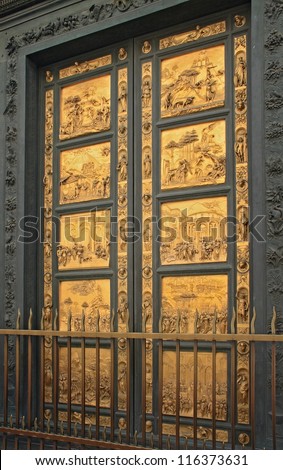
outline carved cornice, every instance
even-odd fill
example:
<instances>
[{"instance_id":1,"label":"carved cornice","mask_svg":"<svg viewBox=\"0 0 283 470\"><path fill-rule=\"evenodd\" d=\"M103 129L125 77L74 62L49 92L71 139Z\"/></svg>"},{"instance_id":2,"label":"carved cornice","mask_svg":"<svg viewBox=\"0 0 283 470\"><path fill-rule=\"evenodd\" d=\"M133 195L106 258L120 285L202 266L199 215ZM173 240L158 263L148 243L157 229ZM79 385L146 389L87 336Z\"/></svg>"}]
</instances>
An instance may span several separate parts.
<instances>
[{"instance_id":1,"label":"carved cornice","mask_svg":"<svg viewBox=\"0 0 283 470\"><path fill-rule=\"evenodd\" d=\"M46 0L0 0L0 17L3 17L8 15L14 12L27 8L36 4L41 3Z\"/></svg>"}]
</instances>

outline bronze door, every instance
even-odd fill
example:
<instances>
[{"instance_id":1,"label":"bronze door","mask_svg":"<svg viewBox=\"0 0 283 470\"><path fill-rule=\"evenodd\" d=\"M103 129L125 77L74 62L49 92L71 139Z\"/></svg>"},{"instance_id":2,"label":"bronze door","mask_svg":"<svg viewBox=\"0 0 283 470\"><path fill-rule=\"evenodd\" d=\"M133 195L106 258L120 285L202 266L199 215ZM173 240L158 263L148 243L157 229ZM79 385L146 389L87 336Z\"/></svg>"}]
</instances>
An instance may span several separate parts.
<instances>
[{"instance_id":1,"label":"bronze door","mask_svg":"<svg viewBox=\"0 0 283 470\"><path fill-rule=\"evenodd\" d=\"M216 353L216 367L212 362L212 348L205 345L197 351L198 392L194 392L196 354L190 341L181 349L168 340L163 348L162 359L149 334L156 332L165 333L204 334L229 332L234 307L237 332L248 332L249 325L248 155L247 122L247 71L248 17L230 15L204 19L200 26L189 24L125 42L65 63L56 64L44 71L44 93L45 97L44 178L45 240L43 258L43 296L45 329L51 328L54 316L60 330L121 333L113 352L106 337L98 347L90 340L84 346L84 385L82 393L81 378L82 360L80 343L60 340L58 363L58 406L59 420L71 412L73 421L81 419L82 403L85 422L108 427L115 418L115 428L123 429L130 412L132 429L141 430L141 420L146 421L146 431L155 433L162 415L162 433L192 436L192 427L198 417L202 433L211 434L212 396L216 393L214 414L218 423L217 440L228 440L227 423L231 421L228 396L230 350L224 347ZM249 424L249 351L239 345L237 379L237 423ZM149 333L145 345L128 343L124 337L128 331ZM54 358L46 346L46 370L54 369ZM46 386L46 403L54 401L52 384ZM98 422L96 417L97 396L102 411ZM93 385L99 372L99 389ZM72 371L68 373L67 362L71 359ZM141 384L143 366L145 383ZM157 394L163 397L161 407ZM141 353L145 355L145 362L141 362Z\"/></svg>"}]
</instances>

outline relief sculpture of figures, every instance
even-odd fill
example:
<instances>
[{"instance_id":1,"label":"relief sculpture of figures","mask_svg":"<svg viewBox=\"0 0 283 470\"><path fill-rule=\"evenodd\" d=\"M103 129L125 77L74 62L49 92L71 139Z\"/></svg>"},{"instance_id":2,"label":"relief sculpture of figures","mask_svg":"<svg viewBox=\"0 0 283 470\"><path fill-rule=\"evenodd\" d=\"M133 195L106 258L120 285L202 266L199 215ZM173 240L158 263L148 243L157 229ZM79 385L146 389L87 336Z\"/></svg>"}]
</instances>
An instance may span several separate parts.
<instances>
[{"instance_id":1,"label":"relief sculpture of figures","mask_svg":"<svg viewBox=\"0 0 283 470\"><path fill-rule=\"evenodd\" d=\"M216 323L216 332L222 334L227 333L228 306L227 302L228 296L228 281L226 275L209 275L193 276L164 277L162 281L162 307L161 318L162 332L167 333L174 333L177 329L177 321L179 321L180 333L193 333L196 325L197 333L212 333L214 318Z\"/></svg>"},{"instance_id":2,"label":"relief sculpture of figures","mask_svg":"<svg viewBox=\"0 0 283 470\"><path fill-rule=\"evenodd\" d=\"M194 52L163 60L161 66L161 117L172 117L212 108L224 105L225 95L225 65L224 56L225 50L224 45L219 45L205 50Z\"/></svg>"},{"instance_id":3,"label":"relief sculpture of figures","mask_svg":"<svg viewBox=\"0 0 283 470\"><path fill-rule=\"evenodd\" d=\"M67 330L68 316L71 315L71 327L72 331L81 331L82 314L85 318L85 331L96 331L97 318L99 317L100 331L110 331L110 279L97 279L95 280L65 281L60 281L59 292L59 324L60 330Z\"/></svg>"},{"instance_id":4,"label":"relief sculpture of figures","mask_svg":"<svg viewBox=\"0 0 283 470\"><path fill-rule=\"evenodd\" d=\"M110 129L110 86L111 78L109 74L104 76L93 78L90 80L80 82L74 85L65 86L61 89L60 112L60 139L63 140L91 133L104 131Z\"/></svg>"},{"instance_id":5,"label":"relief sculpture of figures","mask_svg":"<svg viewBox=\"0 0 283 470\"><path fill-rule=\"evenodd\" d=\"M198 378L197 387L197 418L212 419L212 353L200 352L198 353L197 374ZM181 416L193 417L194 407L194 357L192 352L181 352L180 357L180 412ZM166 350L163 354L163 413L169 415L176 415L176 370L172 365L176 363L175 352ZM226 353L218 352L216 355L216 405L215 409L216 419L223 421L227 420L227 357Z\"/></svg>"},{"instance_id":6,"label":"relief sculpture of figures","mask_svg":"<svg viewBox=\"0 0 283 470\"><path fill-rule=\"evenodd\" d=\"M218 197L212 198L163 203L161 207L161 236L160 255L162 264L176 264L201 263L226 261L227 257L226 223L227 211L227 197Z\"/></svg>"},{"instance_id":7,"label":"relief sculpture of figures","mask_svg":"<svg viewBox=\"0 0 283 470\"><path fill-rule=\"evenodd\" d=\"M110 211L98 211L94 212L82 213L61 216L60 221L60 242L57 249L58 266L59 270L91 268L98 267L108 267L110 255L110 236L109 232L110 226Z\"/></svg>"},{"instance_id":8,"label":"relief sculpture of figures","mask_svg":"<svg viewBox=\"0 0 283 470\"><path fill-rule=\"evenodd\" d=\"M108 198L110 195L110 141L105 143L62 151L60 157L60 204L66 203L81 202L96 199Z\"/></svg>"},{"instance_id":9,"label":"relief sculpture of figures","mask_svg":"<svg viewBox=\"0 0 283 470\"><path fill-rule=\"evenodd\" d=\"M176 187L189 187L198 185L215 184L225 183L226 173L226 126L224 120L203 123L161 131L161 179L162 189L168 189Z\"/></svg>"}]
</instances>

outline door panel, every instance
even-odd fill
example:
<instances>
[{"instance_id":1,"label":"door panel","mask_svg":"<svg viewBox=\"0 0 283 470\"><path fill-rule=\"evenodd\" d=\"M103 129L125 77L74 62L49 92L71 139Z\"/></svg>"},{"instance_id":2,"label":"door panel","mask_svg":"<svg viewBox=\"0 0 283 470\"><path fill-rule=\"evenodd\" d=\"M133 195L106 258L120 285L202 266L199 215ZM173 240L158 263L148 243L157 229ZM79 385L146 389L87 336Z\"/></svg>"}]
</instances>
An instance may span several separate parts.
<instances>
[{"instance_id":1,"label":"door panel","mask_svg":"<svg viewBox=\"0 0 283 470\"><path fill-rule=\"evenodd\" d=\"M51 375L45 386L46 409L57 419L72 414L71 419L127 431L140 431L145 423L147 431L190 436L198 423L210 435L217 419L216 439L228 441L227 426L231 420L229 363L231 351L225 344L214 355L213 346L203 343L196 352L193 342L188 341L180 349L180 343L164 340L162 351L150 337L151 333L225 334L229 332L234 306L238 332L248 332L249 317L248 160L247 127L247 21L239 29L230 13L225 19L204 21L204 26L183 25L172 30L134 39L65 63L55 64L47 71L43 85L45 130L43 179L44 185L44 222L43 283L44 327L72 331L105 332L116 331L120 333L116 346L107 336L102 340L90 339L82 344L71 339L59 340L60 352L55 358L48 344L45 349L46 369ZM249 424L249 349L239 347L237 379L237 424ZM148 333L147 341L136 344L124 338L128 331ZM162 396L161 406L157 394ZM199 426L194 432L201 434Z\"/></svg>"}]
</instances>

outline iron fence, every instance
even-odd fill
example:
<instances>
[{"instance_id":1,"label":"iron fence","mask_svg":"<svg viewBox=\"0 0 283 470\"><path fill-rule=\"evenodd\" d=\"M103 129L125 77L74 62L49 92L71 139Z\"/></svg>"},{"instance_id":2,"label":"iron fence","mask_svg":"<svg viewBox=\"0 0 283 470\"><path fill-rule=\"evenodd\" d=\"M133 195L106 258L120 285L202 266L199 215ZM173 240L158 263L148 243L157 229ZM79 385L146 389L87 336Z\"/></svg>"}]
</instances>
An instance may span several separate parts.
<instances>
[{"instance_id":1,"label":"iron fence","mask_svg":"<svg viewBox=\"0 0 283 470\"><path fill-rule=\"evenodd\" d=\"M0 329L0 353L3 358L3 393L1 405L0 435L3 449L10 448L44 449L51 448L143 449L154 448L160 449L237 448L241 447L254 449L266 445L259 439L256 406L258 393L257 386L257 370L265 365L270 376L270 387L267 388L271 410L266 418L271 422L270 447L278 448L277 390L278 372L277 368L278 350L283 342L283 336L275 332L276 315L274 311L270 334L255 334L255 314L249 332L244 334L236 333L233 318L229 334L216 334L215 322L212 333L180 333L177 327L175 333L115 332L112 318L109 332L101 331L97 322L96 331L85 331L84 317L79 331L71 331L70 320L66 331L58 331L56 315L53 330L42 329L32 330L32 312L27 329L20 329L20 315L15 329ZM204 349L211 354L211 398L209 406L209 416L202 417L198 371L200 355ZM164 408L164 355L165 350L174 351L175 389L174 414ZM225 419L219 415L219 406L217 398L218 353L225 347L229 355L227 371L229 385L226 392L227 396L224 413ZM191 392L192 397L186 417L182 410L182 395L184 386L181 381L182 353L189 350L193 361ZM125 371L125 402L122 412L117 404L117 396L119 392L117 372L117 349L122 336L126 354ZM148 394L147 347L149 341L155 353L157 378L153 383L152 395L155 403L155 412L148 410L147 399ZM86 349L93 355L93 366L95 370L95 379L92 384L95 401L90 414L86 398ZM109 359L109 402L107 406L103 402L101 383L102 375L101 352L107 348ZM80 388L79 392L80 402L75 404L72 394L72 378L75 366L72 354L74 345L80 356ZM249 370L249 383L245 384L239 379L238 366L238 351L244 344L248 356ZM136 367L137 350L140 365L139 372L140 378L135 383L134 393L140 400L140 411L137 428L134 419L133 403L132 374ZM249 412L248 422L240 423L238 410L239 386L241 395L247 397ZM66 352L64 394L66 400L62 404L60 383L62 376L59 358L62 344ZM52 359L46 371L46 359L47 345ZM52 390L51 398L47 397L47 386ZM149 427L150 419L155 423Z\"/></svg>"}]
</instances>

